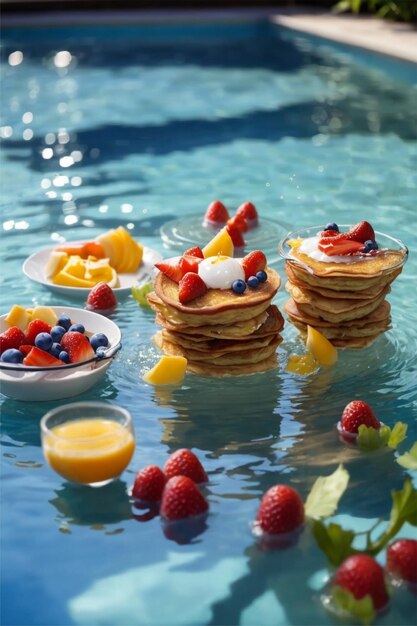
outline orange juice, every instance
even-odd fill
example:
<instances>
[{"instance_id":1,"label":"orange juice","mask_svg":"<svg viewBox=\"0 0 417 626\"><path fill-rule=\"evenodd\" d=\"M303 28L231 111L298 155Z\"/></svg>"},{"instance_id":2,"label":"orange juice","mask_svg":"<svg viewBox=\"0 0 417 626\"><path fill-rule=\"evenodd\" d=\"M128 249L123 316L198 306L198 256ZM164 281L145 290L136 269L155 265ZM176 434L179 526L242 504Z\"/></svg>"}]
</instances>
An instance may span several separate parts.
<instances>
[{"instance_id":1,"label":"orange juice","mask_svg":"<svg viewBox=\"0 0 417 626\"><path fill-rule=\"evenodd\" d=\"M46 436L44 442L44 453L49 464L56 472L65 478L77 482L87 484L98 483L110 480L120 475L129 463L133 455L135 443L133 434L118 422L110 419L98 418L72 420L53 427Z\"/></svg>"}]
</instances>

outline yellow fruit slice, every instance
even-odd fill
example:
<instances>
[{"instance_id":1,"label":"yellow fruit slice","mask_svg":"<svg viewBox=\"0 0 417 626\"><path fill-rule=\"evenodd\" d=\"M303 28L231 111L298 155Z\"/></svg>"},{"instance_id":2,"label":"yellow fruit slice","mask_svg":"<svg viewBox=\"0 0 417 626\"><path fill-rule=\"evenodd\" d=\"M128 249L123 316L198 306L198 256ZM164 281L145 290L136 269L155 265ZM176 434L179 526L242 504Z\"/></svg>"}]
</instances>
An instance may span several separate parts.
<instances>
[{"instance_id":1,"label":"yellow fruit slice","mask_svg":"<svg viewBox=\"0 0 417 626\"><path fill-rule=\"evenodd\" d=\"M338 355L337 350L326 337L325 337L318 331L307 324L307 337L306 344L307 350L311 353L318 363L322 365L331 366L337 361Z\"/></svg>"},{"instance_id":2,"label":"yellow fruit slice","mask_svg":"<svg viewBox=\"0 0 417 626\"><path fill-rule=\"evenodd\" d=\"M94 279L87 280L83 278L78 277L73 274L69 274L63 270L55 275L52 280L53 284L65 286L87 288L91 288L96 284L96 280Z\"/></svg>"},{"instance_id":3,"label":"yellow fruit slice","mask_svg":"<svg viewBox=\"0 0 417 626\"><path fill-rule=\"evenodd\" d=\"M299 247L303 240L302 238L298 238L296 239L292 239L287 241L288 245L292 248L296 248Z\"/></svg>"},{"instance_id":4,"label":"yellow fruit slice","mask_svg":"<svg viewBox=\"0 0 417 626\"><path fill-rule=\"evenodd\" d=\"M302 355L290 355L288 358L287 367L287 371L293 373L301 375L307 375L313 372L318 369L319 364L318 363L311 354L304 354Z\"/></svg>"},{"instance_id":5,"label":"yellow fruit slice","mask_svg":"<svg viewBox=\"0 0 417 626\"><path fill-rule=\"evenodd\" d=\"M118 272L125 272L129 271L130 263L131 246L132 242L131 238L128 234L123 227L117 227L114 232L114 238L118 240L120 247L121 251L121 255L119 261L117 269Z\"/></svg>"},{"instance_id":6,"label":"yellow fruit slice","mask_svg":"<svg viewBox=\"0 0 417 626\"><path fill-rule=\"evenodd\" d=\"M154 385L177 384L183 380L185 373L187 364L187 360L185 357L177 356L163 356L157 364L143 376L144 381Z\"/></svg>"},{"instance_id":7,"label":"yellow fruit slice","mask_svg":"<svg viewBox=\"0 0 417 626\"><path fill-rule=\"evenodd\" d=\"M115 245L113 234L114 230L111 230L97 237L96 240L102 244L104 248L106 257L109 259L110 265L116 269L118 264L120 253L120 245Z\"/></svg>"},{"instance_id":8,"label":"yellow fruit slice","mask_svg":"<svg viewBox=\"0 0 417 626\"><path fill-rule=\"evenodd\" d=\"M45 275L47 278L51 278L61 270L65 265L69 258L68 254L64 252L60 251L52 251L49 257L45 267Z\"/></svg>"},{"instance_id":9,"label":"yellow fruit slice","mask_svg":"<svg viewBox=\"0 0 417 626\"><path fill-rule=\"evenodd\" d=\"M31 319L31 315L27 311L27 310L19 305L13 305L7 316L6 316L4 320L6 324L10 327L15 326L24 331L29 323Z\"/></svg>"},{"instance_id":10,"label":"yellow fruit slice","mask_svg":"<svg viewBox=\"0 0 417 626\"><path fill-rule=\"evenodd\" d=\"M80 279L84 279L85 277L86 266L85 265L85 260L79 256L75 255L70 256L67 262L61 271L65 273L73 276Z\"/></svg>"},{"instance_id":11,"label":"yellow fruit slice","mask_svg":"<svg viewBox=\"0 0 417 626\"><path fill-rule=\"evenodd\" d=\"M33 319L38 319L42 320L50 326L52 327L56 325L58 318L55 312L50 307L42 306L37 306L32 309L31 314Z\"/></svg>"},{"instance_id":12,"label":"yellow fruit slice","mask_svg":"<svg viewBox=\"0 0 417 626\"><path fill-rule=\"evenodd\" d=\"M204 259L212 256L221 255L231 257L233 257L234 249L233 243L231 238L226 229L224 228L215 235L215 236L203 249Z\"/></svg>"}]
</instances>

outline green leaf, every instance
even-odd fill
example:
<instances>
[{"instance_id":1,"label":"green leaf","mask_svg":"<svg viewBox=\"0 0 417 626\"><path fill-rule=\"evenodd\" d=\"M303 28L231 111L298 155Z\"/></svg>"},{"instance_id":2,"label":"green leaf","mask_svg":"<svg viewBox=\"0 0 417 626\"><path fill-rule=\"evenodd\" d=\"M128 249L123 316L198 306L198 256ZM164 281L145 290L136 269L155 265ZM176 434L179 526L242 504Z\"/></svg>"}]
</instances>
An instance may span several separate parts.
<instances>
[{"instance_id":1,"label":"green leaf","mask_svg":"<svg viewBox=\"0 0 417 626\"><path fill-rule=\"evenodd\" d=\"M370 451L375 450L387 445L391 432L390 427L383 425L379 430L372 427L368 427L363 424L358 428L357 446L364 450Z\"/></svg>"},{"instance_id":2,"label":"green leaf","mask_svg":"<svg viewBox=\"0 0 417 626\"><path fill-rule=\"evenodd\" d=\"M401 422L397 422L392 429L387 443L388 447L393 448L391 449L396 449L401 442L405 439L407 433L408 425Z\"/></svg>"},{"instance_id":3,"label":"green leaf","mask_svg":"<svg viewBox=\"0 0 417 626\"><path fill-rule=\"evenodd\" d=\"M417 470L417 442L415 442L410 450L402 455L398 456L396 460L403 467L410 470Z\"/></svg>"},{"instance_id":4,"label":"green leaf","mask_svg":"<svg viewBox=\"0 0 417 626\"><path fill-rule=\"evenodd\" d=\"M305 502L305 515L310 518L319 519L333 515L337 508L340 499L347 487L349 480L349 472L340 465L330 476L317 478Z\"/></svg>"},{"instance_id":5,"label":"green leaf","mask_svg":"<svg viewBox=\"0 0 417 626\"><path fill-rule=\"evenodd\" d=\"M339 524L331 523L327 526L320 520L315 520L312 527L312 531L318 545L326 555L330 564L337 566L341 564L345 558L356 552L352 547L353 542L355 538L355 532L343 529Z\"/></svg>"},{"instance_id":6,"label":"green leaf","mask_svg":"<svg viewBox=\"0 0 417 626\"><path fill-rule=\"evenodd\" d=\"M396 533L406 521L412 525L417 526L417 492L413 487L410 479L406 479L402 491L392 491L393 508L392 508L390 520L390 529L395 527Z\"/></svg>"},{"instance_id":7,"label":"green leaf","mask_svg":"<svg viewBox=\"0 0 417 626\"><path fill-rule=\"evenodd\" d=\"M367 625L371 624L375 618L375 612L372 599L369 594L359 600L355 598L351 592L339 586L334 586L331 591L330 607L337 613L339 611L347 612L351 616L359 620L362 624Z\"/></svg>"},{"instance_id":8,"label":"green leaf","mask_svg":"<svg viewBox=\"0 0 417 626\"><path fill-rule=\"evenodd\" d=\"M132 286L131 291L132 295L142 308L151 308L147 300L146 295L151 292L153 288L150 280L140 285L136 285Z\"/></svg>"}]
</instances>

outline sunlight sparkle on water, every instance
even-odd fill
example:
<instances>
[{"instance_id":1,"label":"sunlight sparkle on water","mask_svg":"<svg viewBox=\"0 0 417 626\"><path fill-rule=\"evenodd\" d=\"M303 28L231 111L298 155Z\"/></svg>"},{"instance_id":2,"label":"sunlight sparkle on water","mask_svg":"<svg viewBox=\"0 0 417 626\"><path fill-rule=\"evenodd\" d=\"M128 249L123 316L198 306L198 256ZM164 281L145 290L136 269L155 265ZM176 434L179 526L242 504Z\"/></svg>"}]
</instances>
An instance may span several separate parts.
<instances>
[{"instance_id":1,"label":"sunlight sparkle on water","mask_svg":"<svg viewBox=\"0 0 417 626\"><path fill-rule=\"evenodd\" d=\"M8 60L10 66L16 66L22 63L24 56L22 52L20 51L14 51L9 55Z\"/></svg>"}]
</instances>

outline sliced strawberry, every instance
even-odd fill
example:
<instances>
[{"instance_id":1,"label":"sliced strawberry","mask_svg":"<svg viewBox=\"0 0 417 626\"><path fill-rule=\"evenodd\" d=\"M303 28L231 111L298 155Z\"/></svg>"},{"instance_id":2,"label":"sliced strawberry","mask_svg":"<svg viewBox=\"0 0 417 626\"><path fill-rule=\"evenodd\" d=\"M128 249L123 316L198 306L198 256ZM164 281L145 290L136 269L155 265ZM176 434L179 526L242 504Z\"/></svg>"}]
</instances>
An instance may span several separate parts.
<instances>
[{"instance_id":1,"label":"sliced strawberry","mask_svg":"<svg viewBox=\"0 0 417 626\"><path fill-rule=\"evenodd\" d=\"M261 250L256 250L251 252L243 258L242 262L242 266L245 273L245 281L251 276L255 276L258 271L265 270L267 264L267 260L265 255Z\"/></svg>"},{"instance_id":2,"label":"sliced strawberry","mask_svg":"<svg viewBox=\"0 0 417 626\"><path fill-rule=\"evenodd\" d=\"M30 351L27 355L23 360L23 364L27 366L48 367L65 365L64 362L54 357L47 352L36 347L32 347Z\"/></svg>"},{"instance_id":3,"label":"sliced strawberry","mask_svg":"<svg viewBox=\"0 0 417 626\"><path fill-rule=\"evenodd\" d=\"M247 223L248 227L251 228L257 225L258 221L258 213L256 208L254 204L250 202L246 202L241 205L237 208L235 215L237 217L243 217Z\"/></svg>"},{"instance_id":4,"label":"sliced strawberry","mask_svg":"<svg viewBox=\"0 0 417 626\"><path fill-rule=\"evenodd\" d=\"M88 360L93 358L95 354L86 336L78 332L72 331L68 331L62 338L60 343L62 347L68 354L71 363L76 363Z\"/></svg>"},{"instance_id":5,"label":"sliced strawberry","mask_svg":"<svg viewBox=\"0 0 417 626\"><path fill-rule=\"evenodd\" d=\"M197 273L187 272L179 282L179 292L178 294L180 302L184 304L192 300L205 294L208 289L206 285L200 276Z\"/></svg>"},{"instance_id":6,"label":"sliced strawberry","mask_svg":"<svg viewBox=\"0 0 417 626\"><path fill-rule=\"evenodd\" d=\"M326 255L331 256L346 255L355 253L363 250L363 244L355 241L351 241L344 238L338 239L336 242L335 237L331 239L322 241L321 239L318 244L318 249L326 254Z\"/></svg>"},{"instance_id":7,"label":"sliced strawberry","mask_svg":"<svg viewBox=\"0 0 417 626\"><path fill-rule=\"evenodd\" d=\"M88 295L87 300L87 309L95 311L110 311L115 308L117 304L117 300L115 295L111 287L107 283L103 282L100 282L92 288Z\"/></svg>"},{"instance_id":8,"label":"sliced strawberry","mask_svg":"<svg viewBox=\"0 0 417 626\"><path fill-rule=\"evenodd\" d=\"M12 326L0 335L0 356L6 349L19 349L20 345L26 343L26 339L25 335L21 329L16 326Z\"/></svg>"},{"instance_id":9,"label":"sliced strawberry","mask_svg":"<svg viewBox=\"0 0 417 626\"><path fill-rule=\"evenodd\" d=\"M369 222L363 221L353 226L352 226L347 234L348 239L352 240L357 242L364 243L369 240L375 241L375 233L373 228Z\"/></svg>"},{"instance_id":10,"label":"sliced strawberry","mask_svg":"<svg viewBox=\"0 0 417 626\"><path fill-rule=\"evenodd\" d=\"M241 216L235 215L227 221L227 225L234 229L236 229L243 233L247 231L248 229L248 225L245 219Z\"/></svg>"},{"instance_id":11,"label":"sliced strawberry","mask_svg":"<svg viewBox=\"0 0 417 626\"><path fill-rule=\"evenodd\" d=\"M185 254L181 258L179 262L179 266L181 270L183 277L187 272L191 272L198 273L198 266L202 259L198 257Z\"/></svg>"},{"instance_id":12,"label":"sliced strawberry","mask_svg":"<svg viewBox=\"0 0 417 626\"><path fill-rule=\"evenodd\" d=\"M196 257L202 259L204 259L204 254L201 248L197 246L195 246L186 250L183 254L183 256L191 256Z\"/></svg>"},{"instance_id":13,"label":"sliced strawberry","mask_svg":"<svg viewBox=\"0 0 417 626\"><path fill-rule=\"evenodd\" d=\"M168 480L163 491L160 512L162 517L168 520L176 520L183 519L198 515L206 512L208 508L208 504L196 485L191 479L186 476L174 476Z\"/></svg>"},{"instance_id":14,"label":"sliced strawberry","mask_svg":"<svg viewBox=\"0 0 417 626\"><path fill-rule=\"evenodd\" d=\"M36 336L42 332L50 333L52 327L42 320L38 319L33 319L29 324L26 330L26 338L25 343L27 344L34 345Z\"/></svg>"},{"instance_id":15,"label":"sliced strawberry","mask_svg":"<svg viewBox=\"0 0 417 626\"><path fill-rule=\"evenodd\" d=\"M321 239L328 239L337 237L340 235L345 235L344 239L345 237L346 239L346 233L340 233L339 231L333 230L323 230L325 231L321 231L320 234Z\"/></svg>"},{"instance_id":16,"label":"sliced strawberry","mask_svg":"<svg viewBox=\"0 0 417 626\"><path fill-rule=\"evenodd\" d=\"M201 463L196 455L188 449L183 448L176 451L170 455L164 466L164 472L168 479L177 475L182 475L187 476L196 483L207 482L207 475Z\"/></svg>"},{"instance_id":17,"label":"sliced strawberry","mask_svg":"<svg viewBox=\"0 0 417 626\"><path fill-rule=\"evenodd\" d=\"M245 243L242 233L242 231L235 227L229 224L225 227L232 240L234 246L237 247L244 247Z\"/></svg>"},{"instance_id":18,"label":"sliced strawberry","mask_svg":"<svg viewBox=\"0 0 417 626\"><path fill-rule=\"evenodd\" d=\"M20 351L24 356L28 355L31 350L33 346L33 345L24 344L18 347Z\"/></svg>"},{"instance_id":19,"label":"sliced strawberry","mask_svg":"<svg viewBox=\"0 0 417 626\"><path fill-rule=\"evenodd\" d=\"M222 225L226 223L230 216L227 209L221 201L217 200L210 204L205 213L204 222L211 223L217 225Z\"/></svg>"},{"instance_id":20,"label":"sliced strawberry","mask_svg":"<svg viewBox=\"0 0 417 626\"><path fill-rule=\"evenodd\" d=\"M167 478L161 469L155 465L149 465L140 470L136 475L132 491L133 496L140 499L150 501L160 501Z\"/></svg>"},{"instance_id":21,"label":"sliced strawberry","mask_svg":"<svg viewBox=\"0 0 417 626\"><path fill-rule=\"evenodd\" d=\"M179 283L184 274L179 264L180 258L176 257L168 259L154 265L158 269L169 278L175 282Z\"/></svg>"}]
</instances>

